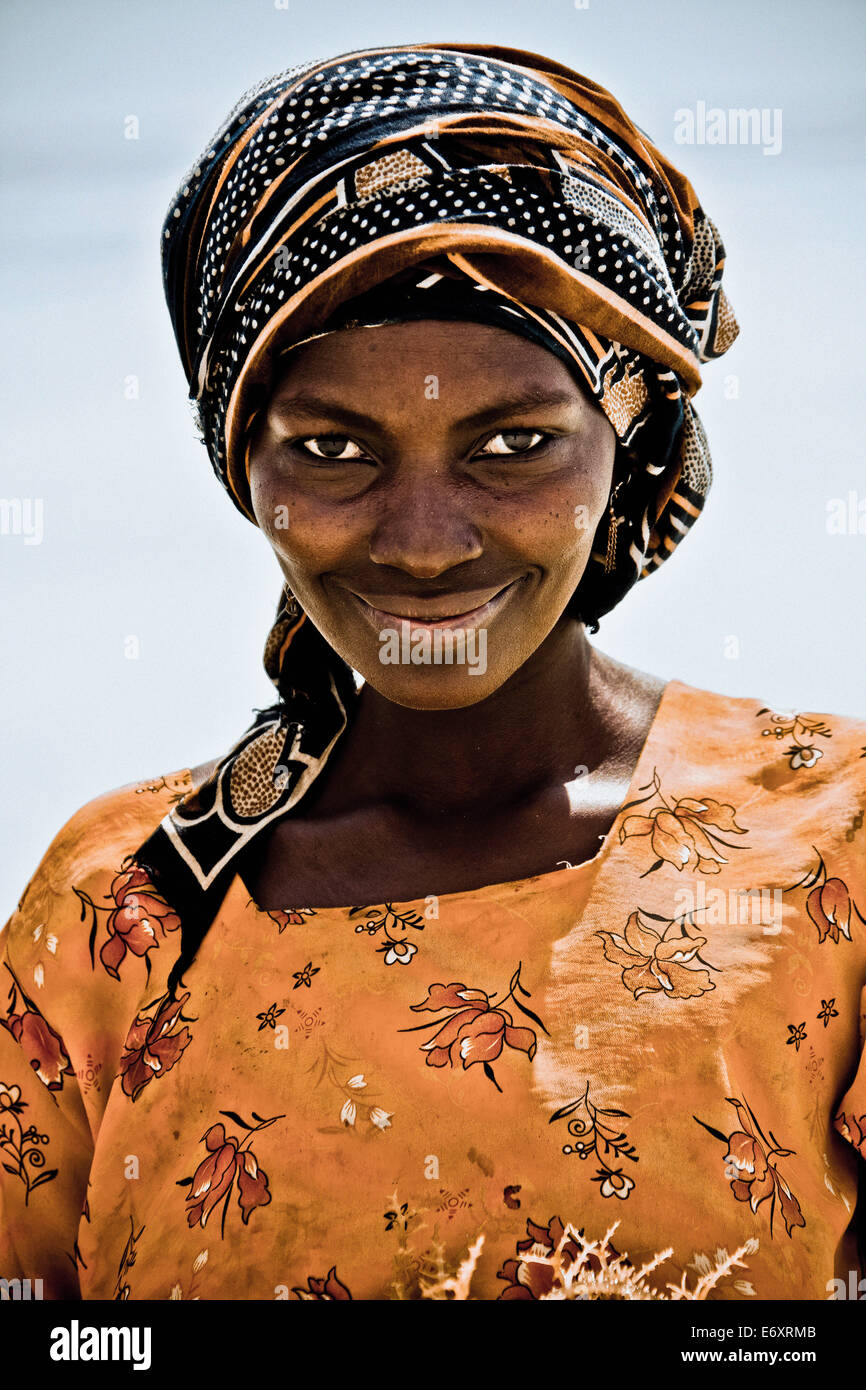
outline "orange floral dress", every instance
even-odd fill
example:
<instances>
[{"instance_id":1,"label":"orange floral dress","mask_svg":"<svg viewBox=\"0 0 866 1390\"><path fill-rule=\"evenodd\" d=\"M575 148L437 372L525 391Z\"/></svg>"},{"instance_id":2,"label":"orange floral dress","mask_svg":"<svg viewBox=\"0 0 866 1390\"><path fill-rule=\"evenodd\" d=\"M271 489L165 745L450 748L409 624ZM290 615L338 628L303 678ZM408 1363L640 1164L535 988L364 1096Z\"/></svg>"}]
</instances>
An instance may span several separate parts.
<instances>
[{"instance_id":1,"label":"orange floral dress","mask_svg":"<svg viewBox=\"0 0 866 1390\"><path fill-rule=\"evenodd\" d=\"M173 999L165 986L179 948L180 920L129 857L190 783L187 770L108 793L80 809L53 841L2 935L0 1046L0 1278L42 1278L45 1297L99 1299L390 1299L429 1297L470 1258L469 1298L541 1300L608 1269L664 1298L824 1300L857 1272L858 1170L866 1157L866 723L785 713L669 682L620 811L594 860L521 880L407 902L260 911L237 876Z\"/></svg>"}]
</instances>

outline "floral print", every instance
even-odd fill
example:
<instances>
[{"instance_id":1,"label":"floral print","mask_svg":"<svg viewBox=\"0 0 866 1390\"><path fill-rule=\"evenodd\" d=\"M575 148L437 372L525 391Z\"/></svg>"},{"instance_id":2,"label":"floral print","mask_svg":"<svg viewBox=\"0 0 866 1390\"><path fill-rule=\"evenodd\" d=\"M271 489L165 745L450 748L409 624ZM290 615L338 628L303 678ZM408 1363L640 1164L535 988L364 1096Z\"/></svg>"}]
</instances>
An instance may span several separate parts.
<instances>
[{"instance_id":1,"label":"floral print","mask_svg":"<svg viewBox=\"0 0 866 1390\"><path fill-rule=\"evenodd\" d=\"M135 1102L144 1088L153 1080L162 1077L174 1067L193 1038L189 1029L178 1025L194 1020L186 1019L182 1011L190 995L188 991L176 1000L166 994L137 1014L127 1036L120 1060L120 1072L123 1092Z\"/></svg>"},{"instance_id":2,"label":"floral print","mask_svg":"<svg viewBox=\"0 0 866 1390\"><path fill-rule=\"evenodd\" d=\"M793 1228L806 1225L798 1202L778 1170L778 1160L792 1156L794 1151L780 1146L770 1130L769 1139L761 1128L753 1112L746 1102L728 1096L727 1101L737 1110L740 1126L727 1136L696 1117L697 1122L716 1138L729 1146L724 1158L732 1192L738 1202L747 1202L755 1214L762 1203L769 1201L769 1225L771 1238L777 1199L788 1236L792 1236Z\"/></svg>"},{"instance_id":3,"label":"floral print","mask_svg":"<svg viewBox=\"0 0 866 1390\"><path fill-rule=\"evenodd\" d=\"M698 953L708 940L696 931L693 935L685 923L637 909L629 915L623 935L602 931L595 934L602 939L605 959L623 967L621 981L637 1000L644 993L660 993L670 999L683 999L696 997L715 988L707 969L697 969L693 962L697 961L713 970ZM664 924L662 933L649 923L653 921Z\"/></svg>"},{"instance_id":4,"label":"floral print","mask_svg":"<svg viewBox=\"0 0 866 1390\"><path fill-rule=\"evenodd\" d=\"M829 1000L821 999L822 1009L815 1017L822 1022L826 1030L831 1018L839 1016L839 1011L834 1007L836 1002L835 997Z\"/></svg>"},{"instance_id":5,"label":"floral print","mask_svg":"<svg viewBox=\"0 0 866 1390\"><path fill-rule=\"evenodd\" d=\"M260 1019L258 1032L268 1027L272 1030L276 1030L276 1020L285 1013L285 1009L277 1007L277 1003L275 1001L268 1009L255 1015L259 1021Z\"/></svg>"},{"instance_id":6,"label":"floral print","mask_svg":"<svg viewBox=\"0 0 866 1390\"><path fill-rule=\"evenodd\" d=\"M169 774L149 783L143 783L135 788L135 795L141 795L146 793L157 794L165 791L169 793L167 800L169 805L173 805L180 801L190 790L191 782L188 769L180 774Z\"/></svg>"},{"instance_id":7,"label":"floral print","mask_svg":"<svg viewBox=\"0 0 866 1390\"><path fill-rule=\"evenodd\" d=\"M389 1127L392 1112L387 1112L381 1107L368 1105L363 1107L367 1110L368 1118L371 1124L376 1128L383 1130ZM341 1123L347 1126L354 1126L358 1111L358 1102L354 1095L350 1095L345 1101L341 1109L340 1118ZM363 1074L358 1074L347 1080L346 1085L352 1092L364 1088L367 1084Z\"/></svg>"},{"instance_id":8,"label":"floral print","mask_svg":"<svg viewBox=\"0 0 866 1390\"><path fill-rule=\"evenodd\" d=\"M21 1180L25 1187L24 1204L28 1205L32 1191L56 1178L59 1170L45 1168L46 1157L43 1150L50 1142L50 1136L41 1132L33 1123L25 1125L20 1118L28 1107L28 1102L23 1100L20 1085L7 1085L0 1080L0 1150L3 1160L3 1171ZM31 1170L36 1170L36 1177L31 1177Z\"/></svg>"},{"instance_id":9,"label":"floral print","mask_svg":"<svg viewBox=\"0 0 866 1390\"><path fill-rule=\"evenodd\" d=\"M295 981L294 989L304 986L311 988L313 976L319 973L320 967L313 967L311 960L301 971L293 972L293 977Z\"/></svg>"},{"instance_id":10,"label":"floral print","mask_svg":"<svg viewBox=\"0 0 866 1390\"><path fill-rule=\"evenodd\" d=\"M114 1295L114 1301L128 1301L130 1296L130 1285L128 1281L129 1274L135 1264L137 1256L136 1247L144 1232L144 1225L136 1233L134 1219L130 1216L130 1232L120 1259Z\"/></svg>"},{"instance_id":11,"label":"floral print","mask_svg":"<svg viewBox=\"0 0 866 1390\"><path fill-rule=\"evenodd\" d=\"M305 920L316 915L316 910L307 908L292 908L288 909L274 909L267 911L266 915L278 926L278 933L282 934L289 925L299 926L304 924Z\"/></svg>"},{"instance_id":12,"label":"floral print","mask_svg":"<svg viewBox=\"0 0 866 1390\"><path fill-rule=\"evenodd\" d=\"M206 1268L210 1252L205 1248L198 1253L192 1263L191 1270L191 1280L188 1288L185 1293L182 1285L178 1280L172 1287L169 1294L170 1301L200 1301L200 1294L196 1292L199 1275Z\"/></svg>"},{"instance_id":13,"label":"floral print","mask_svg":"<svg viewBox=\"0 0 866 1390\"><path fill-rule=\"evenodd\" d=\"M823 719L809 719L798 713L775 713L764 707L757 712L758 719L768 715L771 727L761 729L762 736L780 739L790 735L793 741L785 752L792 770L814 767L818 760L823 757L823 751L816 743L817 738L832 738L831 731Z\"/></svg>"},{"instance_id":14,"label":"floral print","mask_svg":"<svg viewBox=\"0 0 866 1390\"><path fill-rule=\"evenodd\" d=\"M32 936L39 949L39 954L33 969L33 978L37 988L43 989L45 980L45 964L56 956L58 941L56 934L46 931L44 923L39 923L33 930Z\"/></svg>"},{"instance_id":15,"label":"floral print","mask_svg":"<svg viewBox=\"0 0 866 1390\"><path fill-rule=\"evenodd\" d=\"M128 952L145 959L148 976L150 971L149 952L158 947L157 931L164 936L180 928L180 918L157 891L146 869L131 862L131 855L112 882L109 896L115 906L110 910L95 904L90 896L78 888L73 889L81 903L81 917L84 921L88 910L92 917L90 944L91 961L95 963L93 953L100 911L110 911L106 923L108 938L100 949L99 957L103 967L114 979L119 979L119 969Z\"/></svg>"},{"instance_id":16,"label":"floral print","mask_svg":"<svg viewBox=\"0 0 866 1390\"><path fill-rule=\"evenodd\" d=\"M850 920L852 904L846 885L840 878L828 878L824 884L816 887L810 893L807 900L807 911L818 929L820 943L829 936L836 945L839 941L840 933L850 940Z\"/></svg>"},{"instance_id":17,"label":"floral print","mask_svg":"<svg viewBox=\"0 0 866 1390\"><path fill-rule=\"evenodd\" d=\"M358 907L349 912L350 919L360 913L366 917L366 921L355 926L355 933L373 936L383 933L383 940L377 947L377 952L383 955L385 966L397 963L408 964L419 950L416 943L408 939L407 928L422 932L425 925L423 918L414 910L399 911L389 902L380 907Z\"/></svg>"},{"instance_id":18,"label":"floral print","mask_svg":"<svg viewBox=\"0 0 866 1390\"><path fill-rule=\"evenodd\" d=\"M438 1020L418 1026L424 1029L435 1025L439 1030L420 1049L427 1052L426 1065L436 1067L462 1065L464 1070L479 1062L488 1078L500 1090L490 1064L500 1056L504 1046L525 1052L531 1062L537 1049L536 1032L524 1026L515 1026L512 1014L502 1007L510 998L520 1011L547 1032L542 1021L515 996L515 988L526 998L531 994L520 983L520 964L511 979L508 992L496 1006L485 991L468 988L461 983L444 984L438 983L431 985L424 1001L410 1006L414 1012L428 1011L443 1014ZM418 1031L404 1028L401 1032Z\"/></svg>"},{"instance_id":19,"label":"floral print","mask_svg":"<svg viewBox=\"0 0 866 1390\"><path fill-rule=\"evenodd\" d=\"M719 833L743 835L749 832L735 822L735 806L709 798L684 797L671 801L662 794L660 777L655 769L653 779L639 790L648 791L648 795L627 803L621 813L651 801L658 802L643 814L627 816L619 830L620 843L631 837L649 837L650 847L656 858L646 873L652 873L668 862L680 871L687 866L704 874L718 874L722 866L729 862L722 849L743 848L722 838Z\"/></svg>"},{"instance_id":20,"label":"floral print","mask_svg":"<svg viewBox=\"0 0 866 1390\"><path fill-rule=\"evenodd\" d=\"M25 1053L30 1066L49 1091L62 1091L65 1076L73 1074L74 1070L61 1038L48 1024L21 988L10 967L7 963L5 968L12 981L8 995L6 1018L0 1017L0 1025L6 1028Z\"/></svg>"},{"instance_id":21,"label":"floral print","mask_svg":"<svg viewBox=\"0 0 866 1390\"><path fill-rule=\"evenodd\" d=\"M247 1132L243 1141L227 1134L221 1122L210 1127L202 1138L209 1155L200 1162L193 1177L180 1180L178 1185L191 1187L186 1199L188 1224L205 1226L215 1207L223 1200L221 1232L224 1236L227 1209L236 1178L238 1199L243 1223L247 1224L253 1211L271 1201L267 1175L260 1167L249 1144L253 1134L268 1127L284 1116L262 1119L253 1113L252 1118L258 1122L252 1126L234 1112L222 1111L221 1113Z\"/></svg>"},{"instance_id":22,"label":"floral print","mask_svg":"<svg viewBox=\"0 0 866 1390\"><path fill-rule=\"evenodd\" d=\"M616 1159L626 1158L633 1162L638 1162L638 1155L619 1126L606 1123L610 1119L628 1119L630 1115L620 1109L596 1107L589 1099L589 1081L579 1099L559 1108L549 1117L549 1124L568 1118L567 1130L577 1141L572 1145L566 1145L561 1149L564 1155L576 1154L583 1161L594 1155L599 1166L592 1180L598 1183L600 1195L605 1198L615 1196L621 1200L626 1200L636 1184L621 1168L612 1168L599 1150L599 1142L605 1155L612 1153Z\"/></svg>"},{"instance_id":23,"label":"floral print","mask_svg":"<svg viewBox=\"0 0 866 1390\"><path fill-rule=\"evenodd\" d=\"M866 1160L866 1113L860 1115L859 1119L842 1111L834 1119L833 1123L838 1133L858 1150L862 1157Z\"/></svg>"},{"instance_id":24,"label":"floral print","mask_svg":"<svg viewBox=\"0 0 866 1390\"><path fill-rule=\"evenodd\" d=\"M789 1045L793 1044L798 1052L801 1042L806 1040L807 1036L806 1029L806 1020L797 1025L788 1025L788 1031L790 1035L786 1040Z\"/></svg>"},{"instance_id":25,"label":"floral print","mask_svg":"<svg viewBox=\"0 0 866 1390\"><path fill-rule=\"evenodd\" d=\"M317 1089L325 1080L337 1091L342 1100L338 1125L320 1126L319 1132L327 1134L341 1133L346 1129L358 1134L356 1120L364 1117L372 1128L368 1133L389 1129L394 1112L359 1094L367 1089L368 1083L364 1072L355 1073L346 1080L341 1082L340 1075L344 1075L348 1060L333 1051L322 1041L320 1060L313 1062L308 1071L318 1073L313 1084Z\"/></svg>"},{"instance_id":26,"label":"floral print","mask_svg":"<svg viewBox=\"0 0 866 1390\"><path fill-rule=\"evenodd\" d=\"M381 1298L462 1297L467 1252L479 1251L469 1298L628 1297L657 1251L678 1252L654 1296L704 1297L711 1261L726 1271L711 1298L821 1298L850 1240L860 1158L866 1159L864 855L864 726L832 719L832 738L798 729L826 755L793 771L781 755L793 736L757 738L756 701L730 701L675 686L633 775L624 806L594 860L557 872L566 845L550 842L550 871L510 883L359 908L260 910L240 877L230 881L205 937L180 972L181 929L173 902L129 857L165 815L171 788L105 796L58 839L0 940L0 1274L30 1248L44 1252L45 1297L98 1299L355 1301ZM605 1244L631 1255L635 1280L603 1256Z\"/></svg>"},{"instance_id":27,"label":"floral print","mask_svg":"<svg viewBox=\"0 0 866 1390\"><path fill-rule=\"evenodd\" d=\"M820 944L829 939L834 944L838 944L841 935L851 942L851 912L865 925L866 921L853 900L846 884L840 877L828 876L823 856L815 849L818 859L818 868L795 883L790 891L800 888L810 888L806 901L806 910L818 930Z\"/></svg>"}]
</instances>

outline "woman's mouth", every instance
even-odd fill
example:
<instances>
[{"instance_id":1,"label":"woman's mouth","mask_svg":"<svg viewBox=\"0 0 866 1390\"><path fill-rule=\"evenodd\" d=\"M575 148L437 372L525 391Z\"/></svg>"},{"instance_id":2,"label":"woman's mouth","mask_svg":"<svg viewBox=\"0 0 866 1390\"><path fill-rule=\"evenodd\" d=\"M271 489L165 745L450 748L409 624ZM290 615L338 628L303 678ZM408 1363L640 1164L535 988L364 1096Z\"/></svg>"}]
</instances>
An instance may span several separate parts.
<instances>
[{"instance_id":1,"label":"woman's mouth","mask_svg":"<svg viewBox=\"0 0 866 1390\"><path fill-rule=\"evenodd\" d=\"M515 580L499 588L455 593L428 600L407 597L376 595L363 596L349 591L357 601L361 612L377 633L386 628L393 628L406 621L415 629L434 631L468 629L485 626L506 602L519 581Z\"/></svg>"}]
</instances>

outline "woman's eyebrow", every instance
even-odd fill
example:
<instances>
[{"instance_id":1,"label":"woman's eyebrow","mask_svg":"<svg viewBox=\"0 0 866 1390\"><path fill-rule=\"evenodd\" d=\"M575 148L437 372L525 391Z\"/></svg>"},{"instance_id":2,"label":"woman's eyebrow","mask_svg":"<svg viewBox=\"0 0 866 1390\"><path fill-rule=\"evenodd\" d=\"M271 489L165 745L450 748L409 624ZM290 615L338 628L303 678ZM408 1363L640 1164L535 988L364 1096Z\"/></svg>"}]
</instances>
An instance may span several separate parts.
<instances>
[{"instance_id":1,"label":"woman's eyebrow","mask_svg":"<svg viewBox=\"0 0 866 1390\"><path fill-rule=\"evenodd\" d=\"M530 388L518 394L509 396L455 422L457 426L478 427L505 417L556 406L582 403L581 395L570 392ZM280 414L317 419L327 416L355 426L380 426L381 421L338 403L308 392L300 392L294 395L277 397L273 406Z\"/></svg>"}]
</instances>

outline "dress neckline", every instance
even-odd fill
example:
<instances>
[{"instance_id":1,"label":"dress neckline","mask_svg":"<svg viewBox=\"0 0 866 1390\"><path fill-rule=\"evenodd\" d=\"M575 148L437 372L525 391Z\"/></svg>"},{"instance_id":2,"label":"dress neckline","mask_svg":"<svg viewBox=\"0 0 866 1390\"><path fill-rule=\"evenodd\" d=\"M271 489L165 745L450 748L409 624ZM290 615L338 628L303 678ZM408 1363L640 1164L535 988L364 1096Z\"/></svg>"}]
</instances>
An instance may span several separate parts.
<instances>
[{"instance_id":1,"label":"dress neckline","mask_svg":"<svg viewBox=\"0 0 866 1390\"><path fill-rule=\"evenodd\" d=\"M671 679L666 682L633 771L627 791L596 854L592 858L575 865L565 864L561 867L516 879L488 884L476 888L433 894L440 904L466 899L478 901L490 900L542 890L555 890L566 884L584 883L587 878L596 873L614 845L614 832L621 814L648 779L647 768L654 754L657 731L665 716L674 691L685 689L683 681ZM295 904L287 905L280 909L264 909L256 903L237 870L231 881L220 911L228 910L236 904L240 909L263 915L278 913L302 912L321 917L329 916L343 917L371 904L320 907ZM401 908L424 907L430 895L398 901Z\"/></svg>"}]
</instances>

